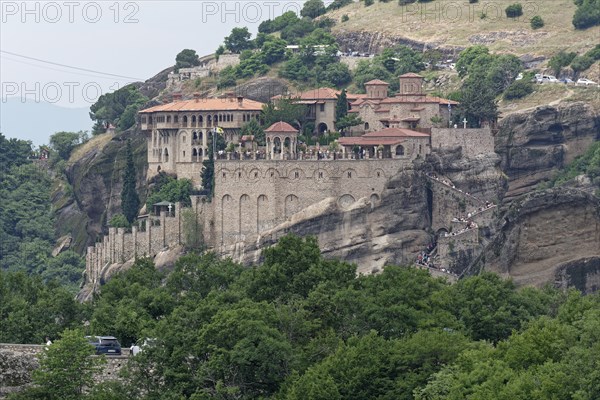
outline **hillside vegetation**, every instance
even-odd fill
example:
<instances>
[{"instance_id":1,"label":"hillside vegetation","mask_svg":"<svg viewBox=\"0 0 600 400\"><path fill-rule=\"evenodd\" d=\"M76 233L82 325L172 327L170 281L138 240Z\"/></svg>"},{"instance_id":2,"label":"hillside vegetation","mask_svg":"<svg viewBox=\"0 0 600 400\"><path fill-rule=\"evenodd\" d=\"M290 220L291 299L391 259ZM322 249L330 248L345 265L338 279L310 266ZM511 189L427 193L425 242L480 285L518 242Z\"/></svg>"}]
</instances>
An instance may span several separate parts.
<instances>
[{"instance_id":1,"label":"hillside vegetation","mask_svg":"<svg viewBox=\"0 0 600 400\"><path fill-rule=\"evenodd\" d=\"M581 30L576 30L571 22L577 7L572 0L557 0L530 2L522 1L523 15L514 19L506 17L505 12L506 7L517 2L513 0L499 0L492 2L462 2L435 0L428 2L416 3L400 6L397 1L383 2L378 1L368 7L361 1L331 12L326 15L337 21L341 21L343 15L348 15L348 21L336 25L331 31L337 36L351 32L363 32L376 33L389 36L398 36L435 46L452 46L465 47L477 44L487 45L492 51L513 53L517 55L525 54L551 56L563 49L580 53L587 51L597 44L600 32L600 27L596 26ZM536 31L530 27L530 19L537 15L541 16L545 25Z\"/></svg>"},{"instance_id":2,"label":"hillside vegetation","mask_svg":"<svg viewBox=\"0 0 600 400\"><path fill-rule=\"evenodd\" d=\"M265 252L265 264L248 268L211 254L183 256L169 275L156 270L150 260L142 259L107 283L89 309L65 298L61 304L48 303L51 314L62 316L61 328L75 327L88 334L112 333L125 345L153 337L140 354L131 358L121 381L96 385L88 394L65 392L69 386L63 375L52 387L36 373L33 381L38 384L12 399L256 399L390 399L598 399L598 329L600 322L600 306L598 295L582 296L575 291L563 293L553 289L519 289L492 273L465 279L454 285L432 277L424 270L390 266L378 275L355 277L355 265L322 258L315 238L285 237ZM40 340L39 332L47 329L47 318L31 318L31 330L24 334L14 331L10 316L24 314L26 294L13 284L27 285L30 294L42 299L51 288L23 275L0 273L0 299L13 300L0 302L4 323L3 340ZM47 353L57 352L70 362L72 358L62 344L74 339L74 332L66 330ZM60 362L45 369L43 373L60 375ZM31 301L37 308L43 301Z\"/></svg>"}]
</instances>

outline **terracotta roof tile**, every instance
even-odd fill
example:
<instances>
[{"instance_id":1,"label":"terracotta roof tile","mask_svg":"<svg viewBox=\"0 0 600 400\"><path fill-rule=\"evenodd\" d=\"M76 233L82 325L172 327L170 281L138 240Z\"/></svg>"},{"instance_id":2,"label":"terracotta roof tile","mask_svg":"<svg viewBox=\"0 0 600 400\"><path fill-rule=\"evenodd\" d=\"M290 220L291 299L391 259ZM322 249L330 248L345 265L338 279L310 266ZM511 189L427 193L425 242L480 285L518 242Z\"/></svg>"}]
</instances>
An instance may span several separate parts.
<instances>
[{"instance_id":1,"label":"terracotta roof tile","mask_svg":"<svg viewBox=\"0 0 600 400\"><path fill-rule=\"evenodd\" d=\"M248 99L242 99L241 105L236 98L200 98L202 99L197 99L178 101L173 102L148 108L140 111L140 113L167 112L203 111L261 111L264 103Z\"/></svg>"},{"instance_id":2,"label":"terracotta roof tile","mask_svg":"<svg viewBox=\"0 0 600 400\"><path fill-rule=\"evenodd\" d=\"M394 137L398 138L417 137L429 137L430 135L426 133L423 133L404 128L391 127L393 128L386 128L382 130L367 133L361 137L377 138L375 137Z\"/></svg>"},{"instance_id":3,"label":"terracotta roof tile","mask_svg":"<svg viewBox=\"0 0 600 400\"><path fill-rule=\"evenodd\" d=\"M389 83L378 79L375 79L365 83L364 85L389 85Z\"/></svg>"},{"instance_id":4,"label":"terracotta roof tile","mask_svg":"<svg viewBox=\"0 0 600 400\"><path fill-rule=\"evenodd\" d=\"M285 132L298 133L298 130L293 127L289 124L285 122L280 121L273 124L268 128L264 131L267 132L278 132L276 133Z\"/></svg>"},{"instance_id":5,"label":"terracotta roof tile","mask_svg":"<svg viewBox=\"0 0 600 400\"><path fill-rule=\"evenodd\" d=\"M400 76L400 78L424 78L420 75L415 73L409 72L411 73L406 73Z\"/></svg>"}]
</instances>

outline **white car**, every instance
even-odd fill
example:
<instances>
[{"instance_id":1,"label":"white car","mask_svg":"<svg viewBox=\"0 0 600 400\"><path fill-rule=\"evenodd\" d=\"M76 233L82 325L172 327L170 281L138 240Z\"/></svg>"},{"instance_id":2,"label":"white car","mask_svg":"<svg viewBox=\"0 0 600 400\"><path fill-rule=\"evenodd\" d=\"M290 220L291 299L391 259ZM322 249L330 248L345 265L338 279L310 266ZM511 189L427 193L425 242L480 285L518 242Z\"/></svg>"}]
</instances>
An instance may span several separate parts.
<instances>
[{"instance_id":1,"label":"white car","mask_svg":"<svg viewBox=\"0 0 600 400\"><path fill-rule=\"evenodd\" d=\"M543 83L559 83L558 79L555 77L551 75L543 75L541 81Z\"/></svg>"},{"instance_id":2,"label":"white car","mask_svg":"<svg viewBox=\"0 0 600 400\"><path fill-rule=\"evenodd\" d=\"M523 74L521 73L519 73L515 79L516 80L522 80L523 78Z\"/></svg>"},{"instance_id":3,"label":"white car","mask_svg":"<svg viewBox=\"0 0 600 400\"><path fill-rule=\"evenodd\" d=\"M593 85L597 85L597 83L591 80L585 78L581 78L580 80L579 78L576 84L579 85L586 85L584 86Z\"/></svg>"}]
</instances>

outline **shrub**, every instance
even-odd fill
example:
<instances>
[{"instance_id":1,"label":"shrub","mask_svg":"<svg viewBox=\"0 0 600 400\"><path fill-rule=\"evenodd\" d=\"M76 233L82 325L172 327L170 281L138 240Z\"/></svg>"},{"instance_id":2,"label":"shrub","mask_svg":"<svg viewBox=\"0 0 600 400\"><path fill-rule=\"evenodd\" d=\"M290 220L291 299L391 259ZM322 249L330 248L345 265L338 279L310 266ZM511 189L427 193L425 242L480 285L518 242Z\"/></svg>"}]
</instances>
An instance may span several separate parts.
<instances>
[{"instance_id":1,"label":"shrub","mask_svg":"<svg viewBox=\"0 0 600 400\"><path fill-rule=\"evenodd\" d=\"M374 4L374 0L364 0L365 5L366 7L370 6Z\"/></svg>"},{"instance_id":2,"label":"shrub","mask_svg":"<svg viewBox=\"0 0 600 400\"><path fill-rule=\"evenodd\" d=\"M516 18L522 15L523 13L522 9L522 5L519 3L515 3L513 4L508 6L505 10L506 16L509 18Z\"/></svg>"},{"instance_id":3,"label":"shrub","mask_svg":"<svg viewBox=\"0 0 600 400\"><path fill-rule=\"evenodd\" d=\"M515 81L506 89L503 95L504 99L508 100L517 99L527 96L533 92L533 84L525 79L520 79L522 80Z\"/></svg>"},{"instance_id":4,"label":"shrub","mask_svg":"<svg viewBox=\"0 0 600 400\"><path fill-rule=\"evenodd\" d=\"M579 6L575 13L572 22L576 29L585 29L600 24L600 8L597 0L584 0L575 3Z\"/></svg>"},{"instance_id":5,"label":"shrub","mask_svg":"<svg viewBox=\"0 0 600 400\"><path fill-rule=\"evenodd\" d=\"M540 16L536 15L537 16L532 17L530 21L530 26L531 24L532 29L538 29L544 26L544 22L542 18Z\"/></svg>"},{"instance_id":6,"label":"shrub","mask_svg":"<svg viewBox=\"0 0 600 400\"><path fill-rule=\"evenodd\" d=\"M600 44L597 44L592 50L588 51L585 55L595 60L600 60Z\"/></svg>"},{"instance_id":7,"label":"shrub","mask_svg":"<svg viewBox=\"0 0 600 400\"><path fill-rule=\"evenodd\" d=\"M115 214L111 219L109 223L109 226L115 228L126 228L130 227L130 225L126 217L122 214Z\"/></svg>"},{"instance_id":8,"label":"shrub","mask_svg":"<svg viewBox=\"0 0 600 400\"><path fill-rule=\"evenodd\" d=\"M346 14L344 14L341 19L342 22L347 22L349 20L349 16Z\"/></svg>"},{"instance_id":9,"label":"shrub","mask_svg":"<svg viewBox=\"0 0 600 400\"><path fill-rule=\"evenodd\" d=\"M594 63L594 59L586 55L581 55L583 56L577 56L573 59L571 63L571 67L576 73L587 70Z\"/></svg>"},{"instance_id":10,"label":"shrub","mask_svg":"<svg viewBox=\"0 0 600 400\"><path fill-rule=\"evenodd\" d=\"M469 0L469 3L474 4L472 3L476 3L479 1L477 0Z\"/></svg>"}]
</instances>

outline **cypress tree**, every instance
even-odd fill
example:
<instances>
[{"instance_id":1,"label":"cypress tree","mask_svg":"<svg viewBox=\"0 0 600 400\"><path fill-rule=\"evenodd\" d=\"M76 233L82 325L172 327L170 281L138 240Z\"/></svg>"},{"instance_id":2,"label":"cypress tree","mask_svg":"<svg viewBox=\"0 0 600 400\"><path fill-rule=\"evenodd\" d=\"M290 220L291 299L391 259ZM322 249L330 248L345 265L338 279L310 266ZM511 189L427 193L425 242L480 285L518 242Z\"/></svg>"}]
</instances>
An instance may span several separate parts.
<instances>
[{"instance_id":1,"label":"cypress tree","mask_svg":"<svg viewBox=\"0 0 600 400\"><path fill-rule=\"evenodd\" d=\"M336 119L336 123L342 119L343 118L347 116L348 110L348 103L346 91L347 90L343 89L340 95L337 96L337 100L335 112Z\"/></svg>"},{"instance_id":2,"label":"cypress tree","mask_svg":"<svg viewBox=\"0 0 600 400\"><path fill-rule=\"evenodd\" d=\"M140 205L140 200L136 191L136 171L133 159L133 154L130 140L128 140L126 150L126 165L123 174L123 186L121 196L121 205L123 214L127 219L129 223L133 222L137 216Z\"/></svg>"}]
</instances>

